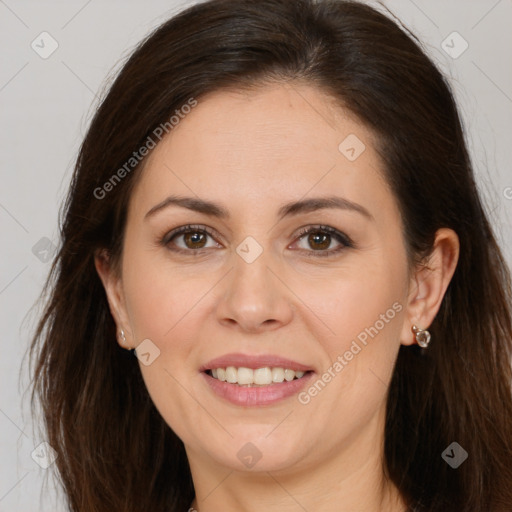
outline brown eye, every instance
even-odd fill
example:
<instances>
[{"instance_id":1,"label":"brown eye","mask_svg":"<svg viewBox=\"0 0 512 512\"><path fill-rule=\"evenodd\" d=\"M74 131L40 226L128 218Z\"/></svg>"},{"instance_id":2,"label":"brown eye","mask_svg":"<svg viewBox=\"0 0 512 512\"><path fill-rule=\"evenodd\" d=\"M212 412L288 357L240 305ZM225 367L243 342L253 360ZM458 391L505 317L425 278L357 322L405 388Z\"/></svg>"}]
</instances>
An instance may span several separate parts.
<instances>
[{"instance_id":1,"label":"brown eye","mask_svg":"<svg viewBox=\"0 0 512 512\"><path fill-rule=\"evenodd\" d=\"M197 231L191 231L184 234L183 237L186 246L191 249L198 249L203 248L206 242L206 235Z\"/></svg>"},{"instance_id":2,"label":"brown eye","mask_svg":"<svg viewBox=\"0 0 512 512\"><path fill-rule=\"evenodd\" d=\"M354 248L354 244L349 237L336 229L329 226L314 226L302 229L298 236L298 248L312 256L330 256L339 253L345 249L350 248ZM334 247L331 245L334 243Z\"/></svg>"},{"instance_id":3,"label":"brown eye","mask_svg":"<svg viewBox=\"0 0 512 512\"><path fill-rule=\"evenodd\" d=\"M215 241L214 234L204 227L198 227L187 225L174 230L165 235L161 240L161 244L170 250L177 252L187 252L192 254L196 251L200 251L204 249L214 248L222 246Z\"/></svg>"},{"instance_id":4,"label":"brown eye","mask_svg":"<svg viewBox=\"0 0 512 512\"><path fill-rule=\"evenodd\" d=\"M313 232L308 235L308 242L311 248L315 250L323 250L328 249L331 243L331 237L329 234L325 234L320 232Z\"/></svg>"}]
</instances>

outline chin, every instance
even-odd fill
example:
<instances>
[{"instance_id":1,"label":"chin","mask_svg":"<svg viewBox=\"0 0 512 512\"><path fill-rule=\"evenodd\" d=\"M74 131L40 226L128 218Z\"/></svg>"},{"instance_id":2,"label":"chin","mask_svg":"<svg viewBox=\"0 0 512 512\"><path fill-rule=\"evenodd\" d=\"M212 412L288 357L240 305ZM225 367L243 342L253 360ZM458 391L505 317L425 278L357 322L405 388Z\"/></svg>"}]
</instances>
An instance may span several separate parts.
<instances>
[{"instance_id":1,"label":"chin","mask_svg":"<svg viewBox=\"0 0 512 512\"><path fill-rule=\"evenodd\" d=\"M279 435L271 431L276 426L270 427L265 425L265 434L261 434L261 427L244 429L245 432L233 433L234 437L226 441L220 450L210 451L211 457L224 466L236 471L245 471L256 472L285 470L293 466L306 456L303 435L292 436L289 432Z\"/></svg>"}]
</instances>

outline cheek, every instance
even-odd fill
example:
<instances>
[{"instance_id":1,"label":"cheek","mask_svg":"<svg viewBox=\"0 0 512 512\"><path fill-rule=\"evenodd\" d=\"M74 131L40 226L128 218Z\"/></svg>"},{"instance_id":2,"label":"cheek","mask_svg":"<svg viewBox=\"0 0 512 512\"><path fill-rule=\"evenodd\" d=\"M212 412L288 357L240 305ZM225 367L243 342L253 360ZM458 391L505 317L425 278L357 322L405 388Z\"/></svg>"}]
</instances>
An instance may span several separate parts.
<instances>
[{"instance_id":1,"label":"cheek","mask_svg":"<svg viewBox=\"0 0 512 512\"><path fill-rule=\"evenodd\" d=\"M334 279L317 281L314 293L309 292L307 305L321 319L323 326L317 321L317 333L324 333L320 340L326 355L319 390L311 389L312 395L304 396L303 403L310 401L319 414L333 415L344 419L348 410L352 412L354 422L364 421L384 401L399 347L399 339L405 307L405 294L407 279L405 253L379 252L348 268ZM306 288L298 288L298 294L306 295Z\"/></svg>"},{"instance_id":2,"label":"cheek","mask_svg":"<svg viewBox=\"0 0 512 512\"><path fill-rule=\"evenodd\" d=\"M195 437L190 437L190 425L204 425L204 410L199 406L197 401L191 399L198 376L197 367L197 344L203 322L199 316L203 312L204 304L201 299L215 283L212 277L202 274L194 276L186 274L156 264L139 266L140 262L132 260L125 265L127 269L139 269L135 272L127 273L124 286L128 310L136 345L147 339L151 340L154 347L150 346L150 364L139 363L142 376L149 394L155 406L167 423L182 440L193 442Z\"/></svg>"},{"instance_id":3,"label":"cheek","mask_svg":"<svg viewBox=\"0 0 512 512\"><path fill-rule=\"evenodd\" d=\"M329 278L314 280L298 279L293 288L297 295L305 298L304 302L317 319L316 333L323 333L324 344L331 360L349 349L352 341L357 340L369 347L369 341L378 338L382 342L372 348L385 350L384 344L397 344L400 330L401 312L404 308L406 275L398 258L394 263L380 256L377 258L367 258L365 262L349 266L337 275L329 275Z\"/></svg>"},{"instance_id":4,"label":"cheek","mask_svg":"<svg viewBox=\"0 0 512 512\"><path fill-rule=\"evenodd\" d=\"M131 320L136 343L147 337L164 349L166 340L172 339L183 324L187 323L188 317L198 305L202 297L206 294L213 284L213 275L195 270L193 264L188 267L177 267L172 264L161 249L149 250L139 250L132 244L127 246L125 252L127 256L123 264L123 282L128 314Z\"/></svg>"}]
</instances>

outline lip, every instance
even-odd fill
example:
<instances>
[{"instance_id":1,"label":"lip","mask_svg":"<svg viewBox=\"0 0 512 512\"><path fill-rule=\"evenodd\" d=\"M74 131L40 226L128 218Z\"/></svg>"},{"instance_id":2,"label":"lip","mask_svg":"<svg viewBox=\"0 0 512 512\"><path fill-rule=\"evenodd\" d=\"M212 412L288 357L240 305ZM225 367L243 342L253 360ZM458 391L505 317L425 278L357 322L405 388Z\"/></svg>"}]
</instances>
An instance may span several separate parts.
<instances>
[{"instance_id":1,"label":"lip","mask_svg":"<svg viewBox=\"0 0 512 512\"><path fill-rule=\"evenodd\" d=\"M223 355L208 362L199 368L199 371L204 372L208 370L220 368L225 368L229 366L242 367L253 369L268 367L279 367L296 371L303 371L305 372L315 370L311 367L300 363L280 356L270 354L258 355L250 355L239 353L232 353Z\"/></svg>"},{"instance_id":2,"label":"lip","mask_svg":"<svg viewBox=\"0 0 512 512\"><path fill-rule=\"evenodd\" d=\"M281 383L277 383L259 387L245 387L221 381L202 371L201 374L210 388L218 397L238 406L260 406L271 405L297 394L310 382L315 375L315 372L311 371L299 379L295 379L289 382L285 381Z\"/></svg>"}]
</instances>

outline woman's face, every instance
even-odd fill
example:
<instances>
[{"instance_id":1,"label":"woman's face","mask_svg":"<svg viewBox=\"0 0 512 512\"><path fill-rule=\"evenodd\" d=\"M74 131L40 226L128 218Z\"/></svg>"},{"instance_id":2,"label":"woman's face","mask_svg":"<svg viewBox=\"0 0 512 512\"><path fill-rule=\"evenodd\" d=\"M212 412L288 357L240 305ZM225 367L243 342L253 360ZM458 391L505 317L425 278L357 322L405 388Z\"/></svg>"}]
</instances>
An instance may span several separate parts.
<instances>
[{"instance_id":1,"label":"woman's face","mask_svg":"<svg viewBox=\"0 0 512 512\"><path fill-rule=\"evenodd\" d=\"M137 349L142 374L151 398L166 422L184 442L190 459L239 470L287 471L325 463L339 454L371 453L382 446L386 393L402 335L409 287L408 268L399 212L393 195L383 179L383 169L371 132L317 89L304 85L274 85L247 92L220 91L201 100L151 153L130 201L118 290L120 299L117 319L126 332L128 343ZM172 233L190 224L183 234Z\"/></svg>"}]
</instances>

